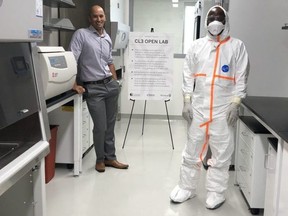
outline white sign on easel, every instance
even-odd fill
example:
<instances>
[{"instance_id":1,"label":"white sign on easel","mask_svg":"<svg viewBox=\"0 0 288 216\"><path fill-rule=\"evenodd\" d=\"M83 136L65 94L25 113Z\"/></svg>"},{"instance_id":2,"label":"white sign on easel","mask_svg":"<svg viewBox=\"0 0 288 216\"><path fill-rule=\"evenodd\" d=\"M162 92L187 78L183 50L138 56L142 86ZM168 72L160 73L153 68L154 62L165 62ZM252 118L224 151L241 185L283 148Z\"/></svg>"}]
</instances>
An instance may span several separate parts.
<instances>
[{"instance_id":1,"label":"white sign on easel","mask_svg":"<svg viewBox=\"0 0 288 216\"><path fill-rule=\"evenodd\" d=\"M128 63L129 67L128 90L128 99L137 100L170 100L172 96L173 74L173 46L171 38L171 35L165 33L147 32L130 32L129 37L129 59Z\"/></svg>"}]
</instances>

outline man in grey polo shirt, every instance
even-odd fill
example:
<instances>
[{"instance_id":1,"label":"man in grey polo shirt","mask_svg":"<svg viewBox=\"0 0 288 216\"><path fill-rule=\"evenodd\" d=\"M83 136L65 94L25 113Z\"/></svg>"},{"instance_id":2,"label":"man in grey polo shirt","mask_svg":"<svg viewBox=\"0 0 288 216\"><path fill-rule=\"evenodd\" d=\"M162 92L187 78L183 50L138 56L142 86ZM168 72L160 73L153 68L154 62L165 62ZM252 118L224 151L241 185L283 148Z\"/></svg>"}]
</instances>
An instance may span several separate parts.
<instances>
[{"instance_id":1,"label":"man in grey polo shirt","mask_svg":"<svg viewBox=\"0 0 288 216\"><path fill-rule=\"evenodd\" d=\"M106 166L122 169L127 169L129 165L118 162L115 153L115 142L114 129L116 118L118 97L120 88L118 83L112 56L112 42L109 36L104 29L106 18L103 8L97 5L90 7L89 21L91 25L87 28L80 29L75 32L70 43L69 49L72 51L76 59L78 66L78 71L76 81L72 88L80 94L84 93L90 114L93 120L94 125L93 132L93 139L96 155L96 162L95 169L99 172L104 172Z\"/></svg>"}]
</instances>

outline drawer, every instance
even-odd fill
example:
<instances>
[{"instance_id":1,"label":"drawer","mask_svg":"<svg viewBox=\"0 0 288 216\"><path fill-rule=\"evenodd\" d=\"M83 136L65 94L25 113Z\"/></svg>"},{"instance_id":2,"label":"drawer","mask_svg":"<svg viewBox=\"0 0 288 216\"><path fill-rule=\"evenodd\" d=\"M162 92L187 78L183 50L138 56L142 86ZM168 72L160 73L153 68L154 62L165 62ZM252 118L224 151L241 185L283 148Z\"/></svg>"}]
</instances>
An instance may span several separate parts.
<instances>
[{"instance_id":1,"label":"drawer","mask_svg":"<svg viewBox=\"0 0 288 216\"><path fill-rule=\"evenodd\" d=\"M83 120L82 118L82 127L85 128L85 127L89 127L89 119L88 118L84 118Z\"/></svg>"},{"instance_id":2,"label":"drawer","mask_svg":"<svg viewBox=\"0 0 288 216\"><path fill-rule=\"evenodd\" d=\"M248 166L252 167L253 165L253 154L254 156L253 152L244 141L242 137L240 137L238 145L238 154L241 154L244 160L248 165Z\"/></svg>"},{"instance_id":3,"label":"drawer","mask_svg":"<svg viewBox=\"0 0 288 216\"><path fill-rule=\"evenodd\" d=\"M83 102L82 105L82 112L86 114L86 113L90 114L89 113L88 107L86 102Z\"/></svg>"},{"instance_id":4,"label":"drawer","mask_svg":"<svg viewBox=\"0 0 288 216\"><path fill-rule=\"evenodd\" d=\"M85 145L89 144L89 136L87 134L83 134L82 137L82 144Z\"/></svg>"},{"instance_id":5,"label":"drawer","mask_svg":"<svg viewBox=\"0 0 288 216\"><path fill-rule=\"evenodd\" d=\"M244 178L247 183L248 187L249 186L251 185L252 171L252 166L246 162L248 161L246 160L245 159L240 153L238 156L238 162L236 166L237 166L237 176L239 171Z\"/></svg>"},{"instance_id":6,"label":"drawer","mask_svg":"<svg viewBox=\"0 0 288 216\"><path fill-rule=\"evenodd\" d=\"M254 141L254 134L244 123L240 121L239 132L239 137L243 139L243 140L247 145L248 146L252 149L253 149Z\"/></svg>"},{"instance_id":7,"label":"drawer","mask_svg":"<svg viewBox=\"0 0 288 216\"><path fill-rule=\"evenodd\" d=\"M237 174L237 179L239 180L238 183L240 188L244 195L246 199L250 206L251 200L251 196L250 187L247 183L244 176L243 176L241 172L240 172L238 173Z\"/></svg>"},{"instance_id":8,"label":"drawer","mask_svg":"<svg viewBox=\"0 0 288 216\"><path fill-rule=\"evenodd\" d=\"M87 134L83 134L82 137L82 152L83 150L82 154L83 153L88 149L89 145L89 136Z\"/></svg>"}]
</instances>

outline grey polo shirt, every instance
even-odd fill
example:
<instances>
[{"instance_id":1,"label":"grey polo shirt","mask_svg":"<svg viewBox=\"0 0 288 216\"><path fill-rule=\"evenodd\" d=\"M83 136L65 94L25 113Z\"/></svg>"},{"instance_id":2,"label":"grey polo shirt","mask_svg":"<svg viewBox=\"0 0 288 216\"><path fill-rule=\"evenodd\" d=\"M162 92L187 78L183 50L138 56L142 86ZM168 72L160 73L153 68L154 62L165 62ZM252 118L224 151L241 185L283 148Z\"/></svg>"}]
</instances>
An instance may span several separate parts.
<instances>
[{"instance_id":1,"label":"grey polo shirt","mask_svg":"<svg viewBox=\"0 0 288 216\"><path fill-rule=\"evenodd\" d=\"M108 66L108 65L113 64L112 53L112 42L110 37L105 30L103 35L101 36L97 33L93 26L86 28L82 28L78 30L74 33L70 43L69 48L73 53L76 59L78 67L78 74L77 72L78 79L83 82L88 81L94 81L101 80L112 75Z\"/></svg>"}]
</instances>

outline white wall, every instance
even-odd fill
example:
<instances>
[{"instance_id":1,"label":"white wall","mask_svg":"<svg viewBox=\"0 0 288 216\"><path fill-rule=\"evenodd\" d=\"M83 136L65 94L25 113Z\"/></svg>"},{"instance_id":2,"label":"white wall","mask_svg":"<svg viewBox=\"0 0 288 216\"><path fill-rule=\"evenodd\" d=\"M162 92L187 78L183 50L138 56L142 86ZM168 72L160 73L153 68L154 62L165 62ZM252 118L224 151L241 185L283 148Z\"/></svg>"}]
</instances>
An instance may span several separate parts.
<instances>
[{"instance_id":1,"label":"white wall","mask_svg":"<svg viewBox=\"0 0 288 216\"><path fill-rule=\"evenodd\" d=\"M126 7L125 3L127 3L127 0L112 0L110 3L110 20L113 21L117 21L126 24L125 19Z\"/></svg>"},{"instance_id":2,"label":"white wall","mask_svg":"<svg viewBox=\"0 0 288 216\"><path fill-rule=\"evenodd\" d=\"M288 30L282 30L281 27L286 23L288 23L288 0L282 0L275 1L267 0L247 0L235 1L231 0L229 10L231 29L231 35L240 39L244 42L249 53L251 68L248 83L248 95L253 96L271 96L288 97Z\"/></svg>"},{"instance_id":3,"label":"white wall","mask_svg":"<svg viewBox=\"0 0 288 216\"><path fill-rule=\"evenodd\" d=\"M175 53L182 53L182 46L184 19L184 4L179 4L179 8L172 8L172 1L162 0L134 0L134 12L133 16L134 26L134 32L150 32L150 29L153 28L155 32L160 32L169 33L173 35L175 43L174 44Z\"/></svg>"}]
</instances>

